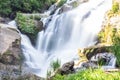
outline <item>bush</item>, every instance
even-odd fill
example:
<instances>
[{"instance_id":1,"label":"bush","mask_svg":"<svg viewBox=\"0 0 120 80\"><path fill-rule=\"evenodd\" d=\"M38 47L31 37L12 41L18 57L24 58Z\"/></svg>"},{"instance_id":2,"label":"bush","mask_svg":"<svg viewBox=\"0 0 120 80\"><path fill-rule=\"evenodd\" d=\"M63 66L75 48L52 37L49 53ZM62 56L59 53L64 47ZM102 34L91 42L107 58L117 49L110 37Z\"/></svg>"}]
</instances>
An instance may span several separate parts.
<instances>
[{"instance_id":1,"label":"bush","mask_svg":"<svg viewBox=\"0 0 120 80\"><path fill-rule=\"evenodd\" d=\"M0 3L0 16L9 16L9 13L13 12L12 11L10 7L10 0L1 0Z\"/></svg>"},{"instance_id":2,"label":"bush","mask_svg":"<svg viewBox=\"0 0 120 80\"><path fill-rule=\"evenodd\" d=\"M115 33L112 39L113 41L113 46L111 50L112 50L112 51L115 55L117 59L117 66L120 67L120 30L118 28L117 30L116 28Z\"/></svg>"},{"instance_id":3,"label":"bush","mask_svg":"<svg viewBox=\"0 0 120 80\"><path fill-rule=\"evenodd\" d=\"M38 32L39 31L36 27L34 21L34 19L30 19L29 17L25 16L24 17L21 13L17 13L16 21L18 25L20 30L22 30L20 31L27 34L31 34L36 35Z\"/></svg>"},{"instance_id":4,"label":"bush","mask_svg":"<svg viewBox=\"0 0 120 80\"><path fill-rule=\"evenodd\" d=\"M57 1L55 0L1 0L0 3L0 16L7 16L7 17L11 15L12 12L22 12L27 13L38 12L42 12L44 10L48 9L50 5L51 5Z\"/></svg>"}]
</instances>

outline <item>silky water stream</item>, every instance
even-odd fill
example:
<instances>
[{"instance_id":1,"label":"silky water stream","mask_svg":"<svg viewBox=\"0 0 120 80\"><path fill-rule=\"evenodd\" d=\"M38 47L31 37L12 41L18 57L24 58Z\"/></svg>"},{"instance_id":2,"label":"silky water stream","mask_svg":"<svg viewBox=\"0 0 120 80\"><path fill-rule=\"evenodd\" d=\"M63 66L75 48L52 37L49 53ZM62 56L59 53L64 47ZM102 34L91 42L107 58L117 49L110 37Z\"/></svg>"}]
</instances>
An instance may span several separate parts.
<instances>
[{"instance_id":1,"label":"silky water stream","mask_svg":"<svg viewBox=\"0 0 120 80\"><path fill-rule=\"evenodd\" d=\"M77 51L78 48L84 48L93 45L97 42L97 35L101 29L101 26L104 19L104 15L106 11L110 9L112 4L112 0L89 0L88 2L81 4L77 7L72 9L69 11L59 14L59 12L60 8L57 9L54 14L46 18L43 18L42 20L45 26L45 30L39 32L38 35L36 42L36 46L34 47L31 43L29 39L26 35L22 34L21 35L21 39L22 39L21 43L23 52L26 60L25 59L25 64L30 68L33 73L41 77L46 77L47 71L50 66L50 62L54 60L58 59L61 61L61 65L62 64L69 61L74 60L78 58ZM65 4L69 3L70 0L68 0ZM49 13L50 15L50 11L49 9ZM53 10L52 8L51 10Z\"/></svg>"}]
</instances>

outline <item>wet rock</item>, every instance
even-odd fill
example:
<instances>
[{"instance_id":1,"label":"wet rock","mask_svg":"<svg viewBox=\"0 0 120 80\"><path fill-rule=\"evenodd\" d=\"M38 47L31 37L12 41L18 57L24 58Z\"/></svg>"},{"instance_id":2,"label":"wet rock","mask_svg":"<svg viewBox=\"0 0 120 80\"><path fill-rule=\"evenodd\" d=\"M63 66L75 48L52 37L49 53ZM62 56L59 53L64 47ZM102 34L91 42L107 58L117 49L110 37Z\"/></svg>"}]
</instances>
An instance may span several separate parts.
<instances>
[{"instance_id":1,"label":"wet rock","mask_svg":"<svg viewBox=\"0 0 120 80\"><path fill-rule=\"evenodd\" d=\"M79 72L78 71L91 68L91 69L95 69L99 67L98 66L97 62L91 61L85 61L87 62L82 62L78 65L76 66L77 65L74 66L75 72Z\"/></svg>"},{"instance_id":2,"label":"wet rock","mask_svg":"<svg viewBox=\"0 0 120 80\"><path fill-rule=\"evenodd\" d=\"M74 67L76 71L77 71L83 68L98 68L98 66L104 66L104 68L115 68L116 64L116 58L114 54L110 52L110 50L112 46L108 46L99 44L99 45L92 46L87 48L81 49L79 49L78 55L80 53L84 53L84 56L87 56L82 58L84 59L85 58L86 60L86 57L88 61L84 62L80 62L80 64L79 65ZM80 57L82 56L80 55L79 55ZM81 57L80 59L82 59Z\"/></svg>"},{"instance_id":3,"label":"wet rock","mask_svg":"<svg viewBox=\"0 0 120 80\"><path fill-rule=\"evenodd\" d=\"M115 67L116 65L116 58L114 54L112 53L105 52L103 53L99 53L92 57L91 60L92 61L96 62L101 65ZM104 62L104 63L103 64L103 62Z\"/></svg>"},{"instance_id":4,"label":"wet rock","mask_svg":"<svg viewBox=\"0 0 120 80\"><path fill-rule=\"evenodd\" d=\"M44 30L43 23L42 21L35 21L35 25L38 30L40 31Z\"/></svg>"},{"instance_id":5,"label":"wet rock","mask_svg":"<svg viewBox=\"0 0 120 80\"><path fill-rule=\"evenodd\" d=\"M11 19L7 18L0 17L0 23L8 23L10 20Z\"/></svg>"},{"instance_id":6,"label":"wet rock","mask_svg":"<svg viewBox=\"0 0 120 80\"><path fill-rule=\"evenodd\" d=\"M90 0L88 0L73 0L67 3L67 4L73 7L74 8L78 6L80 6L78 5L89 1Z\"/></svg>"},{"instance_id":7,"label":"wet rock","mask_svg":"<svg viewBox=\"0 0 120 80\"><path fill-rule=\"evenodd\" d=\"M12 26L5 24L0 23L0 80L18 80L15 78L19 75L20 77L21 73L21 68L24 57L23 56L20 45L22 44L20 42L21 40L20 36L16 29L9 28L12 27Z\"/></svg>"},{"instance_id":8,"label":"wet rock","mask_svg":"<svg viewBox=\"0 0 120 80\"><path fill-rule=\"evenodd\" d=\"M116 67L116 58L113 53L103 52L105 53L97 53L96 55L92 56L92 58L88 60L90 61L85 62L81 62L81 64L75 67L74 67L76 72L83 69L93 68L91 69L101 68L99 67L100 65L103 70L111 69L115 69Z\"/></svg>"},{"instance_id":9,"label":"wet rock","mask_svg":"<svg viewBox=\"0 0 120 80\"><path fill-rule=\"evenodd\" d=\"M5 65L0 63L0 80L46 80L42 78L35 75L30 72L23 69L25 67L20 67L18 64L17 66L11 65Z\"/></svg>"},{"instance_id":10,"label":"wet rock","mask_svg":"<svg viewBox=\"0 0 120 80\"><path fill-rule=\"evenodd\" d=\"M69 4L64 4L61 8L59 12L60 15L62 13L68 11L72 9L72 6L68 5Z\"/></svg>"},{"instance_id":11,"label":"wet rock","mask_svg":"<svg viewBox=\"0 0 120 80\"><path fill-rule=\"evenodd\" d=\"M97 64L91 61L87 61L89 62L82 63L82 65L81 66L85 68L92 68L93 69L98 68Z\"/></svg>"},{"instance_id":12,"label":"wet rock","mask_svg":"<svg viewBox=\"0 0 120 80\"><path fill-rule=\"evenodd\" d=\"M70 61L72 62L68 62L64 64L63 65L60 69L61 76L62 75L67 74L74 73L74 67L73 69L74 65L74 61Z\"/></svg>"},{"instance_id":13,"label":"wet rock","mask_svg":"<svg viewBox=\"0 0 120 80\"><path fill-rule=\"evenodd\" d=\"M12 12L10 15L10 19L13 20L14 20L16 16L16 12Z\"/></svg>"},{"instance_id":14,"label":"wet rock","mask_svg":"<svg viewBox=\"0 0 120 80\"><path fill-rule=\"evenodd\" d=\"M62 6L59 12L60 15L62 13L68 11L78 6L80 6L78 5L86 2L89 0L72 0L74 1L70 1Z\"/></svg>"},{"instance_id":15,"label":"wet rock","mask_svg":"<svg viewBox=\"0 0 120 80\"><path fill-rule=\"evenodd\" d=\"M108 50L113 46L107 46L109 45L105 46L107 45L102 45L98 44L100 45L91 46L83 49L78 49L83 51L81 52L83 53L84 53L89 61L92 57L93 56L99 53L107 52L111 52ZM80 52L82 51L78 51Z\"/></svg>"}]
</instances>

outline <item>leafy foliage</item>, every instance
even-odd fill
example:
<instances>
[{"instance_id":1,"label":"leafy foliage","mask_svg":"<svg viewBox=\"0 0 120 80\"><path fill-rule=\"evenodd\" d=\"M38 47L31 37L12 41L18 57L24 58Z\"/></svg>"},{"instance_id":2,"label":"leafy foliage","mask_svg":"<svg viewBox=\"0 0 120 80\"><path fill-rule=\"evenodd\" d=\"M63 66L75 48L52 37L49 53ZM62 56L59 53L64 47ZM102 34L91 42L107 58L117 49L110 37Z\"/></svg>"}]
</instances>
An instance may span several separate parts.
<instances>
[{"instance_id":1,"label":"leafy foliage","mask_svg":"<svg viewBox=\"0 0 120 80\"><path fill-rule=\"evenodd\" d=\"M16 10L24 12L31 12L36 11L40 12L42 8L46 6L50 6L51 4L55 3L56 0L11 0L11 6L13 10Z\"/></svg>"},{"instance_id":2,"label":"leafy foliage","mask_svg":"<svg viewBox=\"0 0 120 80\"><path fill-rule=\"evenodd\" d=\"M38 29L35 27L34 20L29 18L29 17L24 16L20 13L17 13L17 15L16 20L20 30L24 33L30 34L34 34L38 33Z\"/></svg>"},{"instance_id":3,"label":"leafy foliage","mask_svg":"<svg viewBox=\"0 0 120 80\"><path fill-rule=\"evenodd\" d=\"M111 25L107 24L98 35L99 37L100 42L103 43L109 44L112 45L113 43L112 38L114 33L114 29Z\"/></svg>"},{"instance_id":4,"label":"leafy foliage","mask_svg":"<svg viewBox=\"0 0 120 80\"><path fill-rule=\"evenodd\" d=\"M51 64L50 64L53 69L53 71L54 71L60 67L60 61L58 59L55 61L51 62Z\"/></svg>"},{"instance_id":5,"label":"leafy foliage","mask_svg":"<svg viewBox=\"0 0 120 80\"><path fill-rule=\"evenodd\" d=\"M52 4L56 2L56 0L0 0L0 16L8 16L13 12L22 12L27 13L38 12L42 12L43 8L45 11L45 9L49 9L47 8Z\"/></svg>"},{"instance_id":6,"label":"leafy foliage","mask_svg":"<svg viewBox=\"0 0 120 80\"><path fill-rule=\"evenodd\" d=\"M112 50L112 51L115 55L117 59L117 66L119 66L120 68L120 30L118 29L116 29L114 35L112 39L113 41L113 46L111 50Z\"/></svg>"},{"instance_id":7,"label":"leafy foliage","mask_svg":"<svg viewBox=\"0 0 120 80\"><path fill-rule=\"evenodd\" d=\"M93 69L95 70L91 69L89 69L87 70L79 71L78 73L74 74L67 75L65 76L66 75L63 76L59 74L58 74L52 79L55 80L120 80L120 75L119 77L120 73L120 72L111 73L107 73L100 69Z\"/></svg>"},{"instance_id":8,"label":"leafy foliage","mask_svg":"<svg viewBox=\"0 0 120 80\"><path fill-rule=\"evenodd\" d=\"M10 0L0 0L0 15L3 16L4 15L9 16L9 13L13 12L12 11L10 7Z\"/></svg>"}]
</instances>

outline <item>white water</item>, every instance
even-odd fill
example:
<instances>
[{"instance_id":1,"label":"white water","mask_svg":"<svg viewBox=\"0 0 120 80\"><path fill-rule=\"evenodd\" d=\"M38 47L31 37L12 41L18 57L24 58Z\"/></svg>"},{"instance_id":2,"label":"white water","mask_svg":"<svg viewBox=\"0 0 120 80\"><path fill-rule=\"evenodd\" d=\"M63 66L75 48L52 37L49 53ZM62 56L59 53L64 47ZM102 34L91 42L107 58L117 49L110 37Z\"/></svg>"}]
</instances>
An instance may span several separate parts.
<instances>
[{"instance_id":1,"label":"white water","mask_svg":"<svg viewBox=\"0 0 120 80\"><path fill-rule=\"evenodd\" d=\"M96 55L91 58L91 61L95 61L95 62L99 61L100 58L102 58L106 59L106 64L102 66L102 69L106 70L109 69L115 69L116 63L116 58L113 53L103 52L105 53L100 53Z\"/></svg>"},{"instance_id":2,"label":"white water","mask_svg":"<svg viewBox=\"0 0 120 80\"><path fill-rule=\"evenodd\" d=\"M90 0L89 2L82 4L76 8L72 10L62 14L58 15L58 11L59 11L58 9L52 17L51 16L51 21L48 21L49 18L50 20L50 17L45 19L42 19L46 25L46 30L39 32L37 42L36 48L33 47L28 37L22 34L21 33L22 43L22 48L24 55L26 59L25 64L30 68L32 72L41 77L46 77L47 70L49 67L50 62L56 59L57 59L61 60L61 64L65 63L65 62L73 60L77 58L77 49L80 48L87 47L95 44L96 42L96 37L98 33L101 29L101 27L104 17L105 12L111 8L112 0ZM70 0L66 1L68 2Z\"/></svg>"}]
</instances>

